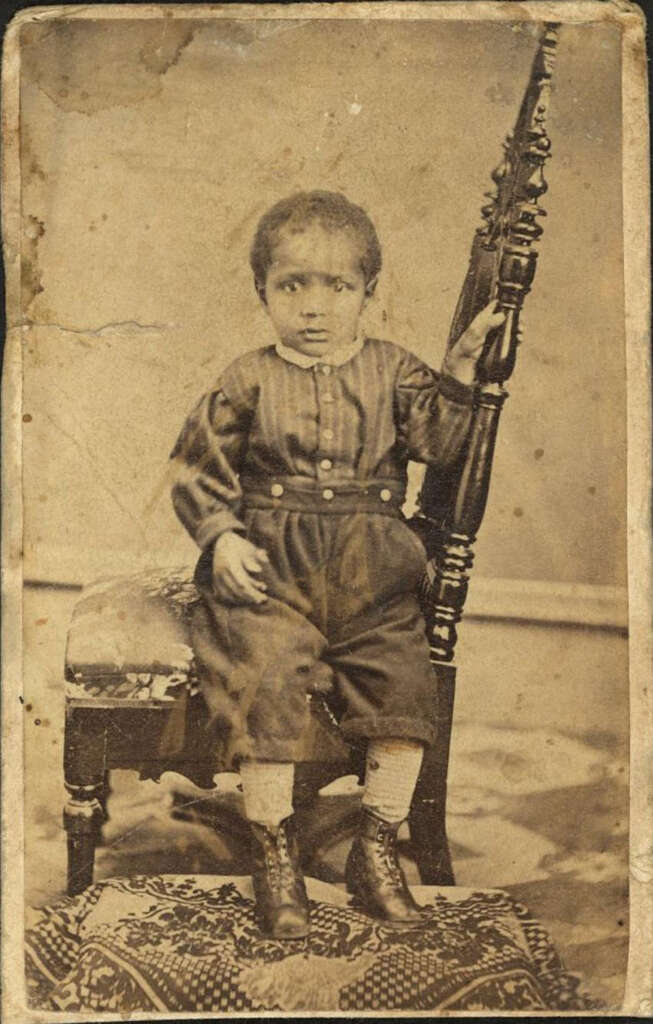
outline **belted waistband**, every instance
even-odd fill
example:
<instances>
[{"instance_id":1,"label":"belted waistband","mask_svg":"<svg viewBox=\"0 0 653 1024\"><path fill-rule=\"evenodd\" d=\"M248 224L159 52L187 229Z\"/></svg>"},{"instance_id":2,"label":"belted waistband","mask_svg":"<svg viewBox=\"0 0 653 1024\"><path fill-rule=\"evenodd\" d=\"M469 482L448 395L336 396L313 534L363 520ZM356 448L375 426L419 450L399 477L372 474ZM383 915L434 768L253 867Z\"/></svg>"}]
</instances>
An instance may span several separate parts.
<instances>
[{"instance_id":1,"label":"belted waistband","mask_svg":"<svg viewBox=\"0 0 653 1024\"><path fill-rule=\"evenodd\" d=\"M300 511L321 514L350 514L358 512L370 512L397 517L401 515L401 508L405 500L405 484L402 480L382 478L365 480L320 480L308 477L292 476L257 477L244 475L240 481L243 493L243 505L247 508L281 508L291 511Z\"/></svg>"}]
</instances>

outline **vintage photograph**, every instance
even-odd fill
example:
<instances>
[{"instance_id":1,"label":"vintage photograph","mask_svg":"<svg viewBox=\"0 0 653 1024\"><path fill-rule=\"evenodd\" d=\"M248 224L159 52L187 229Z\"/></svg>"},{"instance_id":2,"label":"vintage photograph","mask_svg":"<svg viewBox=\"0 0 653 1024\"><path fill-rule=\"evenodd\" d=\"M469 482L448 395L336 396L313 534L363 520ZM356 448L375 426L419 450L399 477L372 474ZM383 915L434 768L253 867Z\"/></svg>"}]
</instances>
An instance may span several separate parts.
<instances>
[{"instance_id":1,"label":"vintage photograph","mask_svg":"<svg viewBox=\"0 0 653 1024\"><path fill-rule=\"evenodd\" d=\"M632 183L641 167L646 68L642 12L632 3L468 4L92 5L23 10L5 34L3 57L3 232L8 330L3 381L3 600L9 619L3 638L6 859L13 881L7 1021L238 1016L597 1014L651 1009L645 969L648 913L640 896L652 874L650 825L631 813L631 787L645 804L646 629L649 397L647 321L630 295L647 245L645 200Z\"/></svg>"}]
</instances>

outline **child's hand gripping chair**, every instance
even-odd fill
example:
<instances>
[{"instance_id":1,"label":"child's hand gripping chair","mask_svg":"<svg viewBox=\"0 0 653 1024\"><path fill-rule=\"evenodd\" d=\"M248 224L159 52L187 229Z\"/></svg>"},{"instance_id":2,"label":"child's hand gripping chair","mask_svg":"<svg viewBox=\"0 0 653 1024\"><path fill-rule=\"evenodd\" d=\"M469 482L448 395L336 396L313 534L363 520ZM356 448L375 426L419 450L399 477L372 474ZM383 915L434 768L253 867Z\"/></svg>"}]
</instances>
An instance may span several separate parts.
<instances>
[{"instance_id":1,"label":"child's hand gripping chair","mask_svg":"<svg viewBox=\"0 0 653 1024\"><path fill-rule=\"evenodd\" d=\"M507 393L503 385L514 369L520 308L534 278L536 255L533 246L540 235L538 198L546 189L542 168L549 151L545 120L556 38L556 25L544 29L513 135L508 138L502 163L492 175L497 190L483 210L484 223L474 237L470 264L449 336L449 346L457 340L478 312L494 297L507 315L504 324L489 334L477 371L478 386L470 432L460 457L444 478L427 469L420 497L420 513L413 521L431 558L421 591L434 671L433 690L438 716L438 739L425 755L409 821L414 856L423 884L454 884L445 829L446 782L454 696L456 625L461 618L473 556L472 546L484 513L500 412ZM94 854L106 816L109 771L114 768L137 769L143 778L159 778L164 771L177 771L201 787L211 789L217 768L213 738L207 732L207 711L197 683L188 636L189 608L198 599L189 569L142 573L96 584L84 593L74 612L66 653L65 782L69 797L63 816L68 838L68 893L80 893L92 882ZM338 736L333 711L322 697L313 700L313 731L307 742L304 762L297 768L295 797L305 870L318 872L320 848L337 836L353 831L358 801L319 802L318 790L337 777L361 771L361 750L350 751ZM218 785L211 817L238 863L248 868L249 829L232 794L221 797Z\"/></svg>"}]
</instances>

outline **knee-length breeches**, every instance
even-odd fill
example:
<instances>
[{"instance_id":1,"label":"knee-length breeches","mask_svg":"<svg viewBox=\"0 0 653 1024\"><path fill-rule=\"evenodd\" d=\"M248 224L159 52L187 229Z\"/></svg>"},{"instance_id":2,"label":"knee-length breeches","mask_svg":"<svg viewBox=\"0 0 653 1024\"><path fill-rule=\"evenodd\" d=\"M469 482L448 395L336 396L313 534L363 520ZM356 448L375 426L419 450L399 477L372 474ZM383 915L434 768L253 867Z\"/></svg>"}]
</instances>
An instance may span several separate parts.
<instances>
[{"instance_id":1,"label":"knee-length breeches","mask_svg":"<svg viewBox=\"0 0 653 1024\"><path fill-rule=\"evenodd\" d=\"M382 514L323 514L274 509L247 509L244 516L248 539L268 552L269 566L264 575L268 597L263 605L231 606L214 597L211 582L212 549L204 551L194 577L202 597L193 616L192 636L203 692L215 725L227 738L224 760L234 765L242 757L287 761L298 760L311 711L307 694L332 692L343 713L339 722L345 738L404 737L431 743L435 734L436 702L434 678L416 591L427 561L423 544L402 519Z\"/></svg>"}]
</instances>

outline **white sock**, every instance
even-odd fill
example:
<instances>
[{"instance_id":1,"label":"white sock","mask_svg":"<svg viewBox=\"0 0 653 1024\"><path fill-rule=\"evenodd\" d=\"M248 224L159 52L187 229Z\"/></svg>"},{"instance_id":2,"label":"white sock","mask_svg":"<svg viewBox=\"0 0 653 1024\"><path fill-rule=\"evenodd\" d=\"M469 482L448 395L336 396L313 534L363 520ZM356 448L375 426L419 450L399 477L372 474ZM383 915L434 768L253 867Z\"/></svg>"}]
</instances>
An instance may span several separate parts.
<instances>
[{"instance_id":1,"label":"white sock","mask_svg":"<svg viewBox=\"0 0 653 1024\"><path fill-rule=\"evenodd\" d=\"M239 770L247 819L273 828L293 813L293 801L294 764L290 762L252 761L242 761Z\"/></svg>"},{"instance_id":2,"label":"white sock","mask_svg":"<svg viewBox=\"0 0 653 1024\"><path fill-rule=\"evenodd\" d=\"M368 745L366 758L365 789L362 801L363 806L379 818L392 823L402 821L407 817L421 766L424 749L423 744L417 741L390 738L371 740Z\"/></svg>"}]
</instances>

